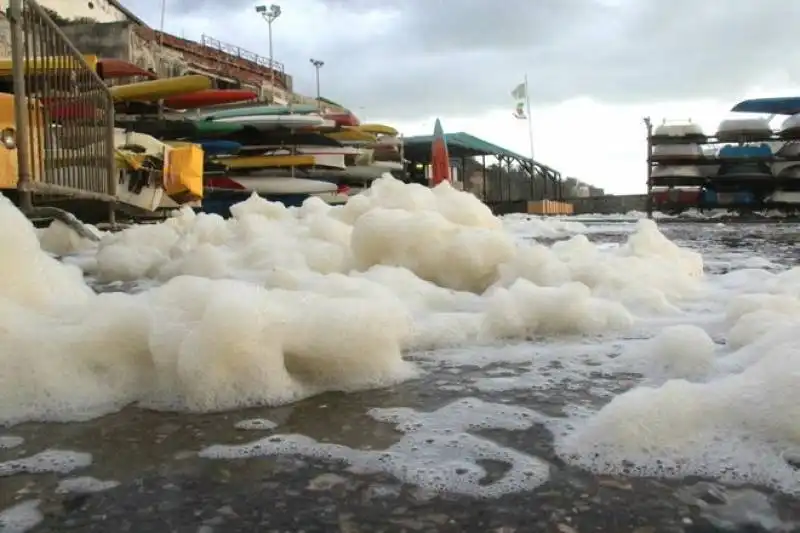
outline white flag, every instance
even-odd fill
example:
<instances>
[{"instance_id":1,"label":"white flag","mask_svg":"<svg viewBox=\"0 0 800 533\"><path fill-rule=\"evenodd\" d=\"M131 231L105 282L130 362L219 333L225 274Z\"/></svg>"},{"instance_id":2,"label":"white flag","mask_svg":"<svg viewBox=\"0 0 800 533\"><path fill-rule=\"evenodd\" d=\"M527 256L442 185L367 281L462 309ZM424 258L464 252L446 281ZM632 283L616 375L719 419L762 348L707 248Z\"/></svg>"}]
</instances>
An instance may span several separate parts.
<instances>
[{"instance_id":1,"label":"white flag","mask_svg":"<svg viewBox=\"0 0 800 533\"><path fill-rule=\"evenodd\" d=\"M525 82L519 84L511 93L512 97L516 100L515 106L514 117L521 120L524 120L528 118L526 115L525 110L527 95L527 83Z\"/></svg>"}]
</instances>

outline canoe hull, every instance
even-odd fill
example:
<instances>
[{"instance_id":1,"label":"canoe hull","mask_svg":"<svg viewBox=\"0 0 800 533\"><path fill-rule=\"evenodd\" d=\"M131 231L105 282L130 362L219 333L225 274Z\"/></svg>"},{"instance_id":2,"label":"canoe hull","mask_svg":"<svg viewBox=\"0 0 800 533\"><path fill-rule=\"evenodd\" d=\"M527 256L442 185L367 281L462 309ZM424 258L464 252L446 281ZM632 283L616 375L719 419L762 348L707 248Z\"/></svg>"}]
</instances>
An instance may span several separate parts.
<instances>
[{"instance_id":1,"label":"canoe hull","mask_svg":"<svg viewBox=\"0 0 800 533\"><path fill-rule=\"evenodd\" d=\"M153 72L144 69L130 62L114 58L101 58L97 60L96 71L99 76L104 79L113 79L131 77L144 77L150 79L156 79L158 76Z\"/></svg>"},{"instance_id":2,"label":"canoe hull","mask_svg":"<svg viewBox=\"0 0 800 533\"><path fill-rule=\"evenodd\" d=\"M239 102L243 102L256 99L258 96L255 92L247 90L237 90L210 89L187 94L170 97L164 100L164 105L173 109L195 109L210 106Z\"/></svg>"},{"instance_id":3,"label":"canoe hull","mask_svg":"<svg viewBox=\"0 0 800 533\"><path fill-rule=\"evenodd\" d=\"M306 179L302 178L261 176L236 176L228 178L251 192L255 192L262 195L312 194L334 192L337 190L337 186L329 182Z\"/></svg>"},{"instance_id":4,"label":"canoe hull","mask_svg":"<svg viewBox=\"0 0 800 533\"><path fill-rule=\"evenodd\" d=\"M314 157L309 155L262 155L260 156L249 156L239 157L221 158L216 161L230 169L243 170L263 169L272 168L283 168L303 166L312 166L315 161Z\"/></svg>"},{"instance_id":5,"label":"canoe hull","mask_svg":"<svg viewBox=\"0 0 800 533\"><path fill-rule=\"evenodd\" d=\"M110 87L110 91L114 99L120 101L154 101L174 96L187 94L210 89L212 83L208 77L200 75L190 75L173 78L160 79Z\"/></svg>"},{"instance_id":6,"label":"canoe hull","mask_svg":"<svg viewBox=\"0 0 800 533\"><path fill-rule=\"evenodd\" d=\"M261 131L267 131L277 129L298 129L322 126L326 121L319 116L309 115L241 115L243 116L230 117L215 119L209 122L231 124L235 124L252 127Z\"/></svg>"},{"instance_id":7,"label":"canoe hull","mask_svg":"<svg viewBox=\"0 0 800 533\"><path fill-rule=\"evenodd\" d=\"M298 114L303 115L316 112L318 110L316 106L308 105L283 106L263 105L258 106L244 106L240 108L233 108L210 112L203 117L206 118L212 118L215 120L226 118L232 118L246 116L269 116L292 115Z\"/></svg>"}]
</instances>

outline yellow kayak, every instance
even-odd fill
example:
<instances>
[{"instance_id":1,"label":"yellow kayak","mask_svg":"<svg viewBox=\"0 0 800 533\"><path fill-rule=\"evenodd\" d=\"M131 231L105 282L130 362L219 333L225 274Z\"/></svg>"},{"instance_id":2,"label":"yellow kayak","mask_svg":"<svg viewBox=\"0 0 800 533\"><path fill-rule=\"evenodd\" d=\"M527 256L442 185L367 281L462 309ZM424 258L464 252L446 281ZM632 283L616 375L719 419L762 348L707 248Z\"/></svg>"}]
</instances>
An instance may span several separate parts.
<instances>
[{"instance_id":1,"label":"yellow kayak","mask_svg":"<svg viewBox=\"0 0 800 533\"><path fill-rule=\"evenodd\" d=\"M190 75L178 77L147 81L110 87L110 91L114 99L120 101L155 101L171 96L186 94L205 90L211 88L211 82L208 77L201 75Z\"/></svg>"},{"instance_id":2,"label":"yellow kayak","mask_svg":"<svg viewBox=\"0 0 800 533\"><path fill-rule=\"evenodd\" d=\"M360 142L369 143L377 141L376 135L359 130L358 127L351 127L349 128L345 128L341 131L330 133L326 135L330 138L342 142Z\"/></svg>"},{"instance_id":3,"label":"yellow kayak","mask_svg":"<svg viewBox=\"0 0 800 533\"><path fill-rule=\"evenodd\" d=\"M262 155L260 156L230 157L218 159L217 162L226 166L230 169L249 169L270 168L303 166L311 166L315 164L315 159L313 155L290 155L268 156Z\"/></svg>"},{"instance_id":4,"label":"yellow kayak","mask_svg":"<svg viewBox=\"0 0 800 533\"><path fill-rule=\"evenodd\" d=\"M398 131L394 128L386 125L378 124L362 124L356 128L363 132L368 133L375 135L387 135L394 136L398 135Z\"/></svg>"}]
</instances>

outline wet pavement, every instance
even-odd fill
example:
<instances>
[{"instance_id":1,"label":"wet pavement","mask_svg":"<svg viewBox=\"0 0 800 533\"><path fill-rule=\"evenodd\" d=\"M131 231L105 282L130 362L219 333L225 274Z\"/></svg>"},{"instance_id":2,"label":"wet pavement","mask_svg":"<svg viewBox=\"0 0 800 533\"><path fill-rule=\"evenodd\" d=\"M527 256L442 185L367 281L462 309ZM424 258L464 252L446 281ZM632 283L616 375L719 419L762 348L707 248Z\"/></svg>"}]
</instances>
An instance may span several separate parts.
<instances>
[{"instance_id":1,"label":"wet pavement","mask_svg":"<svg viewBox=\"0 0 800 533\"><path fill-rule=\"evenodd\" d=\"M426 489L385 472L368 471L339 458L284 454L232 460L209 459L196 453L210 445L247 443L276 433L305 435L321 443L335 443L359 450L385 450L404 436L395 426L366 415L374 407L406 407L432 413L468 396L496 404L519 406L557 417L567 405L603 403L609 399L592 394L587 383L563 383L563 388L494 390L474 386L483 377L517 372L513 364L449 365L422 354L412 354L427 372L419 379L386 389L349 394L329 393L287 406L205 415L154 412L133 408L100 419L72 424L23 424L0 432L25 439L22 443L0 440L0 462L15 461L49 449L91 454L91 465L76 462L56 472L30 472L36 468L0 469L0 510L16 507L16 524L0 519L0 532L33 531L185 533L252 532L296 533L465 532L645 533L739 531L800 531L800 500L748 487L728 488L699 479L669 480L596 476L567 465L554 453L552 435L542 424L511 430L500 427L470 430L471 434L544 461L551 478L538 487L489 498ZM671 240L709 254L709 272L720 273L756 254L774 263L771 269L794 265L800 257L794 245L800 235L800 225L747 224L711 227L707 224L666 223L661 229ZM501 462L489 459L480 462L487 474L478 484L488 486L502 478L508 467ZM604 388L618 393L635 385L637 376L597 375L594 379L611 381ZM619 242L627 235L615 228L588 234L594 242ZM73 489L67 490L62 480L86 476L94 478ZM253 429L238 429L239 422L259 419L271 421ZM551 344L532 342L517 349L547 350ZM596 340L585 339L586 351L591 350ZM604 350L614 350L614 342L604 344Z\"/></svg>"}]
</instances>

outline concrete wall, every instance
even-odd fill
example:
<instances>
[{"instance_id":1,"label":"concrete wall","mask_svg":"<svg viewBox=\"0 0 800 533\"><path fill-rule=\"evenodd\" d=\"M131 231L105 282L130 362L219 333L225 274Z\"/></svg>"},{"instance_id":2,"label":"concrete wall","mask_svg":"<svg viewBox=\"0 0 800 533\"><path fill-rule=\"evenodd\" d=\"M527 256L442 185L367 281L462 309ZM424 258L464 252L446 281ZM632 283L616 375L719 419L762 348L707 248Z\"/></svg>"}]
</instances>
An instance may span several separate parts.
<instances>
[{"instance_id":1,"label":"concrete wall","mask_svg":"<svg viewBox=\"0 0 800 533\"><path fill-rule=\"evenodd\" d=\"M11 58L10 24L4 15L0 13L0 57L7 58Z\"/></svg>"},{"instance_id":2,"label":"concrete wall","mask_svg":"<svg viewBox=\"0 0 800 533\"><path fill-rule=\"evenodd\" d=\"M65 26L61 29L78 50L85 54L92 54L102 57L107 57L123 59L128 59L130 55L131 36L130 23L126 22L115 22L104 24L80 24Z\"/></svg>"},{"instance_id":3,"label":"concrete wall","mask_svg":"<svg viewBox=\"0 0 800 533\"><path fill-rule=\"evenodd\" d=\"M626 213L632 211L638 211L642 212L646 211L647 205L647 195L606 195L600 196L581 198L572 198L565 200L574 205L574 214L588 214L592 213L613 214Z\"/></svg>"},{"instance_id":4,"label":"concrete wall","mask_svg":"<svg viewBox=\"0 0 800 533\"><path fill-rule=\"evenodd\" d=\"M39 5L50 9L66 19L86 18L90 18L98 22L115 22L129 20L126 15L106 0L38 0Z\"/></svg>"}]
</instances>

